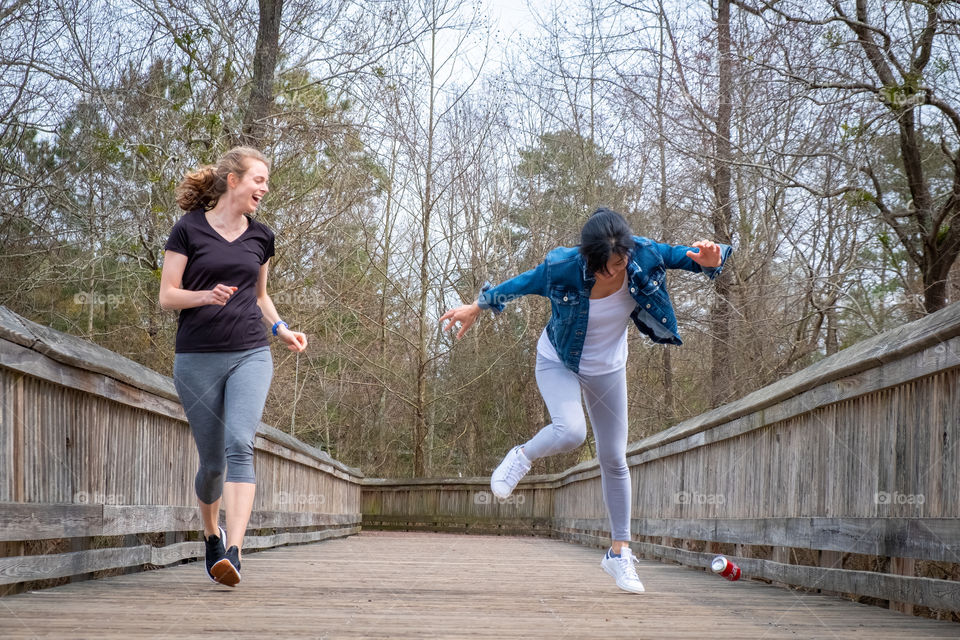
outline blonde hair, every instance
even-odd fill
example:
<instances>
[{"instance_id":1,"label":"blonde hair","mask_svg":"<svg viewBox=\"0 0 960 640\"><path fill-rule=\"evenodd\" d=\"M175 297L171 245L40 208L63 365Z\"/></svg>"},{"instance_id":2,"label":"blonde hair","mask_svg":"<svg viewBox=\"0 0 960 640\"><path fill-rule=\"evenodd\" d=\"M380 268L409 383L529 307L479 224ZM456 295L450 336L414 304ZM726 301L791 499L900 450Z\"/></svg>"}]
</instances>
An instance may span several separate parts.
<instances>
[{"instance_id":1,"label":"blonde hair","mask_svg":"<svg viewBox=\"0 0 960 640\"><path fill-rule=\"evenodd\" d=\"M220 157L215 165L207 165L187 174L175 190L176 203L182 210L191 211L199 208L210 209L216 205L220 197L227 189L227 177L231 172L241 178L249 167L248 160L257 160L262 162L269 168L270 164L260 151L254 148L241 146L232 148Z\"/></svg>"}]
</instances>

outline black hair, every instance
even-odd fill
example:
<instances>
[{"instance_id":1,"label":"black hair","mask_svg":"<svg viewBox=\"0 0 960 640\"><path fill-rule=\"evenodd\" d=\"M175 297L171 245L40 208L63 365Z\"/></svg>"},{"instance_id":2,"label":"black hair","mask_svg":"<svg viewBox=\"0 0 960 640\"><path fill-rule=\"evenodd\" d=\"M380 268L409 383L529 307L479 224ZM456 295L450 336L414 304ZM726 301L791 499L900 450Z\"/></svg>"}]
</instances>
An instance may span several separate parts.
<instances>
[{"instance_id":1,"label":"black hair","mask_svg":"<svg viewBox=\"0 0 960 640\"><path fill-rule=\"evenodd\" d=\"M619 214L609 209L601 207L594 212L584 225L581 231L581 239L579 250L586 262L587 269L591 272L607 274L607 264L610 258L617 255L628 257L634 246L632 231L624 218Z\"/></svg>"}]
</instances>

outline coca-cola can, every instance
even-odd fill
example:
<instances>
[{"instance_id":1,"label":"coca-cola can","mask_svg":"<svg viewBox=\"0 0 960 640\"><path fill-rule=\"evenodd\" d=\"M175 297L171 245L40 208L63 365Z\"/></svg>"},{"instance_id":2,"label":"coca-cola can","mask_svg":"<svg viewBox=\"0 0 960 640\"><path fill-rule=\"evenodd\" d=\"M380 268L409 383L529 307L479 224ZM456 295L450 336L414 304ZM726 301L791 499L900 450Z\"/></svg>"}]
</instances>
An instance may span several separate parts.
<instances>
[{"instance_id":1,"label":"coca-cola can","mask_svg":"<svg viewBox=\"0 0 960 640\"><path fill-rule=\"evenodd\" d=\"M741 576L741 569L734 563L721 555L717 555L711 563L711 570L727 580L734 581L739 580Z\"/></svg>"}]
</instances>

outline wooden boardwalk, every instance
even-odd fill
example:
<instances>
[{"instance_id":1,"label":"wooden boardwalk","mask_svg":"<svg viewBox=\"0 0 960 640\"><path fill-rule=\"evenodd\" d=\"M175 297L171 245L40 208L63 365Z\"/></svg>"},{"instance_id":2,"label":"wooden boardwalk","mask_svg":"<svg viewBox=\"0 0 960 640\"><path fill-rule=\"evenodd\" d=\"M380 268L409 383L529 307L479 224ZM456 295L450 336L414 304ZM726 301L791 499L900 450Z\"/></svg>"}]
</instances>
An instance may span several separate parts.
<instances>
[{"instance_id":1,"label":"wooden boardwalk","mask_svg":"<svg viewBox=\"0 0 960 640\"><path fill-rule=\"evenodd\" d=\"M734 584L706 572L643 560L638 568L648 592L637 596L619 591L599 566L599 550L541 538L467 536L444 534L365 532L359 536L250 554L243 561L243 583L234 590L209 583L199 562L159 570L78 583L0 599L0 638L188 638L231 637L336 639L343 638L602 638L789 638L793 639L822 638L959 638L959 624L921 619L824 595L798 593L746 579Z\"/></svg>"}]
</instances>

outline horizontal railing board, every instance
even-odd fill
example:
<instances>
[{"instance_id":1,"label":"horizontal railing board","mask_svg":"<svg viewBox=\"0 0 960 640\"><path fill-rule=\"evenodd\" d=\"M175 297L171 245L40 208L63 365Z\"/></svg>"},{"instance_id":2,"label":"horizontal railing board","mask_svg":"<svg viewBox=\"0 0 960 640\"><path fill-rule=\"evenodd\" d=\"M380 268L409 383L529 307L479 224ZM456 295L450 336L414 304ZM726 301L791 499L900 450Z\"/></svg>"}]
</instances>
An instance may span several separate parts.
<instances>
[{"instance_id":1,"label":"horizontal railing board","mask_svg":"<svg viewBox=\"0 0 960 640\"><path fill-rule=\"evenodd\" d=\"M770 560L726 556L742 569L743 578L760 578L800 587L852 594L929 607L933 609L955 611L960 610L960 582L928 578L911 577L885 573L778 563ZM638 555L677 562L685 565L706 568L716 554L683 550L649 543L632 543L632 547Z\"/></svg>"},{"instance_id":2,"label":"horizontal railing board","mask_svg":"<svg viewBox=\"0 0 960 640\"><path fill-rule=\"evenodd\" d=\"M497 519L469 520L450 518L436 520L412 518L384 519L365 519L362 526L365 530L445 533L458 534L499 535L553 537L552 523L530 519Z\"/></svg>"},{"instance_id":3,"label":"horizontal railing board","mask_svg":"<svg viewBox=\"0 0 960 640\"><path fill-rule=\"evenodd\" d=\"M26 320L13 312L7 307L0 305L0 339L4 339L15 343L25 347L30 348L37 340L25 323Z\"/></svg>"},{"instance_id":4,"label":"horizontal railing board","mask_svg":"<svg viewBox=\"0 0 960 640\"><path fill-rule=\"evenodd\" d=\"M300 544L316 542L334 538L350 536L360 533L361 527L357 524L350 526L344 526L308 532L285 532L267 536L245 536L244 541L244 549L263 549L276 547L289 544Z\"/></svg>"},{"instance_id":5,"label":"horizontal railing board","mask_svg":"<svg viewBox=\"0 0 960 640\"><path fill-rule=\"evenodd\" d=\"M77 537L100 534L91 534L86 532L102 529L103 510L101 505L76 505L72 504L58 505L45 505L17 503L0 503L0 542Z\"/></svg>"},{"instance_id":6,"label":"horizontal railing board","mask_svg":"<svg viewBox=\"0 0 960 640\"><path fill-rule=\"evenodd\" d=\"M748 519L676 519L634 518L631 523L631 533L636 536L662 536L680 539L752 545L765 545L834 551L886 557L905 557L960 564L960 518L770 518ZM609 520L605 518L584 519L554 518L554 525L561 530L578 531L609 531Z\"/></svg>"},{"instance_id":7,"label":"horizontal railing board","mask_svg":"<svg viewBox=\"0 0 960 640\"><path fill-rule=\"evenodd\" d=\"M150 547L150 564L158 566L165 566L179 562L188 559L197 559L205 557L205 546L200 542L196 541L176 543L160 547Z\"/></svg>"},{"instance_id":8,"label":"horizontal railing board","mask_svg":"<svg viewBox=\"0 0 960 640\"><path fill-rule=\"evenodd\" d=\"M336 514L303 512L256 511L251 515L247 529L288 528L337 525L348 525L359 524L361 520L361 513Z\"/></svg>"},{"instance_id":9,"label":"horizontal railing board","mask_svg":"<svg viewBox=\"0 0 960 640\"><path fill-rule=\"evenodd\" d=\"M178 543L162 547L145 545L117 548L88 550L57 554L0 558L0 585L61 578L97 571L115 569L148 564L162 566L186 559L204 557L204 547L202 541ZM243 545L247 549L264 549L282 545L312 542L357 534L360 528L356 526L347 526L311 532L290 532L266 536L247 536Z\"/></svg>"},{"instance_id":10,"label":"horizontal railing board","mask_svg":"<svg viewBox=\"0 0 960 640\"><path fill-rule=\"evenodd\" d=\"M462 478L444 479L430 478L408 479L376 479L364 478L361 484L365 492L380 491L384 492L417 490L418 491L438 490L451 491L462 491L474 493L491 493L490 482L489 478L466 479ZM556 489L559 485L559 476L555 475L536 475L528 476L522 479L519 488L524 490L547 489Z\"/></svg>"},{"instance_id":11,"label":"horizontal railing board","mask_svg":"<svg viewBox=\"0 0 960 640\"><path fill-rule=\"evenodd\" d=\"M349 466L330 457L326 452L310 446L275 428L261 422L255 443L256 448L314 468L327 473L335 477L355 482L364 476L359 469Z\"/></svg>"},{"instance_id":12,"label":"horizontal railing board","mask_svg":"<svg viewBox=\"0 0 960 640\"><path fill-rule=\"evenodd\" d=\"M427 525L443 526L448 525L458 527L474 524L495 525L502 524L519 525L523 524L541 528L553 526L553 519L528 517L514 518L501 518L491 517L485 518L450 516L432 516L428 514L417 516L393 515L370 515L364 514L363 521L364 526L375 526L381 524L408 523L415 523Z\"/></svg>"},{"instance_id":13,"label":"horizontal railing board","mask_svg":"<svg viewBox=\"0 0 960 640\"><path fill-rule=\"evenodd\" d=\"M118 380L156 396L177 402L178 398L171 379L147 367L89 341L44 326L17 315L5 307L0 306L0 339L5 338L46 356L59 363L93 372Z\"/></svg>"},{"instance_id":14,"label":"horizontal railing board","mask_svg":"<svg viewBox=\"0 0 960 640\"><path fill-rule=\"evenodd\" d=\"M102 374L56 361L39 352L5 340L0 339L0 366L66 387L112 400L123 404L155 413L174 419L184 421L185 416L178 400L152 394L127 383Z\"/></svg>"},{"instance_id":15,"label":"horizontal railing board","mask_svg":"<svg viewBox=\"0 0 960 640\"><path fill-rule=\"evenodd\" d=\"M197 507L141 506L122 506L104 505L103 535L174 531L188 531L202 529L202 522ZM337 525L357 523L360 519L359 514L333 514L314 512L298 512L264 511L255 510L251 514L248 524L248 529L270 528L286 528Z\"/></svg>"},{"instance_id":16,"label":"horizontal railing board","mask_svg":"<svg viewBox=\"0 0 960 640\"><path fill-rule=\"evenodd\" d=\"M150 563L152 559L152 547L144 545L133 547L101 549L80 551L58 554L0 558L0 584L13 584L30 581L53 579L110 569L121 568Z\"/></svg>"},{"instance_id":17,"label":"horizontal railing board","mask_svg":"<svg viewBox=\"0 0 960 640\"><path fill-rule=\"evenodd\" d=\"M203 526L197 507L154 505L99 505L0 503L0 542L80 537L121 535L178 531L199 531ZM267 528L290 528L358 524L361 519L360 513L336 514L309 512L255 511L251 515L248 527L252 529Z\"/></svg>"},{"instance_id":18,"label":"horizontal railing board","mask_svg":"<svg viewBox=\"0 0 960 640\"><path fill-rule=\"evenodd\" d=\"M180 531L197 531L202 529L202 520L196 507L156 505L103 505L101 533L94 533L89 535L120 535L155 532Z\"/></svg>"}]
</instances>

